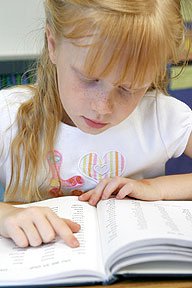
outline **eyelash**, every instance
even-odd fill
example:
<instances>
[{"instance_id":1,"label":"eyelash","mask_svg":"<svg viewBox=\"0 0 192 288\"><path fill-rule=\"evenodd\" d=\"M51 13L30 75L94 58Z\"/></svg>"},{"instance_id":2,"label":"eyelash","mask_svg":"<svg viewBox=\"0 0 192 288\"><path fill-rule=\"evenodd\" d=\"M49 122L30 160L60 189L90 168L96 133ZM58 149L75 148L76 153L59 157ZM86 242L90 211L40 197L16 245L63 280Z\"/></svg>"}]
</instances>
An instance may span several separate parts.
<instances>
[{"instance_id":1,"label":"eyelash","mask_svg":"<svg viewBox=\"0 0 192 288\"><path fill-rule=\"evenodd\" d=\"M85 78L81 78L82 81L86 83L91 84L98 83L99 81L99 79L91 79Z\"/></svg>"},{"instance_id":2,"label":"eyelash","mask_svg":"<svg viewBox=\"0 0 192 288\"><path fill-rule=\"evenodd\" d=\"M120 93L124 96L128 96L132 95L133 92L130 90L120 86L118 87L120 91Z\"/></svg>"},{"instance_id":3,"label":"eyelash","mask_svg":"<svg viewBox=\"0 0 192 288\"><path fill-rule=\"evenodd\" d=\"M121 86L119 86L119 89L124 92L128 93L132 93L131 92L130 90L125 88Z\"/></svg>"},{"instance_id":4,"label":"eyelash","mask_svg":"<svg viewBox=\"0 0 192 288\"><path fill-rule=\"evenodd\" d=\"M99 79L95 79L81 78L81 81L85 84L92 85L96 84L100 81ZM130 95L131 93L131 91L126 89L126 88L120 86L117 88L121 91L119 92L125 95Z\"/></svg>"},{"instance_id":5,"label":"eyelash","mask_svg":"<svg viewBox=\"0 0 192 288\"><path fill-rule=\"evenodd\" d=\"M84 77L80 77L80 80L84 83L88 85L93 85L98 83L99 82L101 81L98 79L91 79ZM129 96L133 94L134 92L121 86L118 87L118 88L122 94L127 95Z\"/></svg>"}]
</instances>

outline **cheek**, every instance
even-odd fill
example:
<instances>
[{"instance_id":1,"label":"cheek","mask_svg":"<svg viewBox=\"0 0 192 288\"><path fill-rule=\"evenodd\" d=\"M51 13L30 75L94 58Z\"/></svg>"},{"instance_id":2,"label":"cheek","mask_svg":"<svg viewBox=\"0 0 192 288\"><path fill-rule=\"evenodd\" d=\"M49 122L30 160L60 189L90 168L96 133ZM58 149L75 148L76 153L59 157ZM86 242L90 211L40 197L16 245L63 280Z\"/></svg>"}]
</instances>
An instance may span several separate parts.
<instances>
[{"instance_id":1,"label":"cheek","mask_svg":"<svg viewBox=\"0 0 192 288\"><path fill-rule=\"evenodd\" d=\"M77 95L78 94L82 94L83 89L82 88L80 84L76 81L72 81L69 85L71 86L71 90L73 94Z\"/></svg>"},{"instance_id":2,"label":"cheek","mask_svg":"<svg viewBox=\"0 0 192 288\"><path fill-rule=\"evenodd\" d=\"M118 101L120 102L116 103L116 108L115 108L117 112L116 114L118 115L119 120L123 120L127 118L135 109L138 105L138 104L140 101L140 99L136 98L129 99L122 101Z\"/></svg>"},{"instance_id":3,"label":"cheek","mask_svg":"<svg viewBox=\"0 0 192 288\"><path fill-rule=\"evenodd\" d=\"M74 82L72 77L65 75L65 73L61 73L63 74L58 74L58 86L61 102L66 105L71 101L74 101L74 99L78 98L76 97L78 89L78 88L75 82Z\"/></svg>"},{"instance_id":4,"label":"cheek","mask_svg":"<svg viewBox=\"0 0 192 288\"><path fill-rule=\"evenodd\" d=\"M94 97L95 93L92 89L85 87L86 86L81 83L78 83L78 81L75 81L71 87L72 94L74 95L78 103L84 107L89 107L87 106L91 105L91 102Z\"/></svg>"},{"instance_id":5,"label":"cheek","mask_svg":"<svg viewBox=\"0 0 192 288\"><path fill-rule=\"evenodd\" d=\"M77 81L69 81L64 87L64 92L62 96L63 96L61 100L65 109L70 113L75 114L79 114L79 113L84 111L86 107L88 107L89 104L87 96L86 90L81 87L82 86L78 84Z\"/></svg>"},{"instance_id":6,"label":"cheek","mask_svg":"<svg viewBox=\"0 0 192 288\"><path fill-rule=\"evenodd\" d=\"M72 96L74 100L75 98L75 101L80 108L80 106L82 107L86 106L88 103L88 99L87 95L88 95L87 91L79 84L76 82L77 83L72 83L71 88L71 98Z\"/></svg>"},{"instance_id":7,"label":"cheek","mask_svg":"<svg viewBox=\"0 0 192 288\"><path fill-rule=\"evenodd\" d=\"M124 120L125 119L131 114L133 110L130 106L131 105L127 106L129 105L119 105L118 109L118 113L117 113L119 117L117 117L121 120Z\"/></svg>"}]
</instances>

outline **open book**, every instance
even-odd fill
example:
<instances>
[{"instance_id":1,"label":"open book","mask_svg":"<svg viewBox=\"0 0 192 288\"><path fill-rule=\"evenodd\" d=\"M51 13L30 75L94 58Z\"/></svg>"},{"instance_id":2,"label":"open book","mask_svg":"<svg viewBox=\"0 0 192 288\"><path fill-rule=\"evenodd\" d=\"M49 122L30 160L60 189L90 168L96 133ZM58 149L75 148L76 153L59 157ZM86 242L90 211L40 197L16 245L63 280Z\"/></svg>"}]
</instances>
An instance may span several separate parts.
<instances>
[{"instance_id":1,"label":"open book","mask_svg":"<svg viewBox=\"0 0 192 288\"><path fill-rule=\"evenodd\" d=\"M135 275L192 275L192 201L164 201L146 202L128 199L120 200L112 199L100 201L96 208L85 202L78 201L77 197L70 196L51 199L35 203L28 205L33 205L48 206L59 215L65 218L69 218L77 222L81 225L81 230L76 234L81 246L77 248L70 248L60 239L56 239L51 243L37 247L19 248L9 239L0 238L0 286L45 285L51 284L60 285L58 284L67 285L102 282L105 283L110 283L118 279L119 274L128 276Z\"/></svg>"}]
</instances>

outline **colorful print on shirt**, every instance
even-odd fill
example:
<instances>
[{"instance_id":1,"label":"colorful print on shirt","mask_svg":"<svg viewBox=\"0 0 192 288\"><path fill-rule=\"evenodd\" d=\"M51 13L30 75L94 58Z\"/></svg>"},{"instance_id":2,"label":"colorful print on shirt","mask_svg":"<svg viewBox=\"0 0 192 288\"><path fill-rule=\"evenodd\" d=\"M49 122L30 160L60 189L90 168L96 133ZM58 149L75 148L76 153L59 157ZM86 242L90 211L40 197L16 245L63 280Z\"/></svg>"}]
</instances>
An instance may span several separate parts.
<instances>
[{"instance_id":1,"label":"colorful print on shirt","mask_svg":"<svg viewBox=\"0 0 192 288\"><path fill-rule=\"evenodd\" d=\"M51 179L50 180L50 184L51 188L49 192L52 197L56 197L63 196L65 191L68 188L74 188L81 187L84 183L84 182L83 178L79 175L74 176L69 178L70 179L62 179L60 176L60 170L62 162L62 156L59 151L54 150L53 154L52 152L48 153L47 159L50 171L52 175ZM76 189L74 190L75 194L70 192L70 194L76 195L78 190Z\"/></svg>"},{"instance_id":2,"label":"colorful print on shirt","mask_svg":"<svg viewBox=\"0 0 192 288\"><path fill-rule=\"evenodd\" d=\"M84 176L89 178L93 180L97 183L103 179L110 177L111 178L116 176L120 176L122 175L125 168L125 159L123 155L117 151L110 151L107 153L102 157L101 157L96 153L93 152L85 155L80 159L79 166L80 171Z\"/></svg>"}]
</instances>

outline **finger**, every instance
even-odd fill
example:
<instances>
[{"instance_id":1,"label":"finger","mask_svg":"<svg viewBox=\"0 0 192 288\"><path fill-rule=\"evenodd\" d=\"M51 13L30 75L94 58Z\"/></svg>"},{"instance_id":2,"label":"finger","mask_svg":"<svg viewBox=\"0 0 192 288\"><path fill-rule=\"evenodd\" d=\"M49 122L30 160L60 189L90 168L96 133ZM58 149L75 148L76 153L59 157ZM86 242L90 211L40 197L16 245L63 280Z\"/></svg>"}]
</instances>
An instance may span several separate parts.
<instances>
[{"instance_id":1,"label":"finger","mask_svg":"<svg viewBox=\"0 0 192 288\"><path fill-rule=\"evenodd\" d=\"M133 182L128 182L127 184L122 187L119 191L116 196L117 199L122 199L126 197L127 196L133 197L136 198L135 195L134 190L135 188Z\"/></svg>"},{"instance_id":2,"label":"finger","mask_svg":"<svg viewBox=\"0 0 192 288\"><path fill-rule=\"evenodd\" d=\"M3 235L7 238L11 238L17 246L22 247L20 248L24 248L28 246L29 246L29 242L27 237L23 230L18 226L12 226L10 230L9 227L6 235Z\"/></svg>"},{"instance_id":3,"label":"finger","mask_svg":"<svg viewBox=\"0 0 192 288\"><path fill-rule=\"evenodd\" d=\"M146 200L150 201L152 200L156 200L156 197L154 197L155 194L153 193L149 184L147 185L141 181L139 180L129 180L126 185L123 186L120 190L116 196L117 199L122 199L126 196L129 196L136 199Z\"/></svg>"},{"instance_id":4,"label":"finger","mask_svg":"<svg viewBox=\"0 0 192 288\"><path fill-rule=\"evenodd\" d=\"M95 189L97 188L93 189L81 195L79 198L80 201L85 201L90 202L88 203L94 206L95 206L100 199L101 197L102 191L100 191L100 193Z\"/></svg>"},{"instance_id":5,"label":"finger","mask_svg":"<svg viewBox=\"0 0 192 288\"><path fill-rule=\"evenodd\" d=\"M65 222L69 227L73 233L75 233L80 232L78 231L82 228L81 227L78 223L74 222L69 219L63 219Z\"/></svg>"},{"instance_id":6,"label":"finger","mask_svg":"<svg viewBox=\"0 0 192 288\"><path fill-rule=\"evenodd\" d=\"M9 216L5 219L3 226L2 224L1 229L1 234L3 237L10 238L14 241L17 246L22 247L27 247L29 244L28 240L25 234L18 224L16 218L17 217Z\"/></svg>"},{"instance_id":7,"label":"finger","mask_svg":"<svg viewBox=\"0 0 192 288\"><path fill-rule=\"evenodd\" d=\"M79 246L79 242L75 236L74 236L72 231L70 227L69 225L68 227L68 222L62 221L64 220L60 218L54 213L48 213L47 216L48 221L50 222L54 229L57 235L61 237L65 242L65 243L71 247L77 247Z\"/></svg>"},{"instance_id":8,"label":"finger","mask_svg":"<svg viewBox=\"0 0 192 288\"><path fill-rule=\"evenodd\" d=\"M40 228L35 226L32 221L25 221L22 225L21 229L22 229L26 236L28 240L30 246L36 247L41 245L44 240L41 234L41 232L42 232ZM45 243L47 243L46 240Z\"/></svg>"},{"instance_id":9,"label":"finger","mask_svg":"<svg viewBox=\"0 0 192 288\"><path fill-rule=\"evenodd\" d=\"M105 189L105 188L111 180L111 178L107 178L105 179L104 179L100 182L99 183L95 188L92 193L89 200L89 204L93 205L94 206L101 200L103 193L103 192Z\"/></svg>"},{"instance_id":10,"label":"finger","mask_svg":"<svg viewBox=\"0 0 192 288\"><path fill-rule=\"evenodd\" d=\"M22 226L22 227L28 238L31 246L38 246L42 244L43 243L49 243L55 239L56 234L51 224L45 216L45 215L41 213L37 213L36 217L33 218L33 222L25 222Z\"/></svg>"},{"instance_id":11,"label":"finger","mask_svg":"<svg viewBox=\"0 0 192 288\"><path fill-rule=\"evenodd\" d=\"M48 220L46 216L46 213L53 213L50 208L40 207L42 208L36 207L31 207L25 209L19 213L17 215L17 222L26 235L31 246L38 246L42 244L43 243L48 243L52 241L55 237L56 234L52 226Z\"/></svg>"},{"instance_id":12,"label":"finger","mask_svg":"<svg viewBox=\"0 0 192 288\"><path fill-rule=\"evenodd\" d=\"M112 178L110 182L107 184L104 190L102 195L102 199L108 199L112 194L116 194L118 195L119 190L127 183L128 179L123 177L115 177L113 178Z\"/></svg>"},{"instance_id":13,"label":"finger","mask_svg":"<svg viewBox=\"0 0 192 288\"><path fill-rule=\"evenodd\" d=\"M94 190L93 188L93 190L89 190L89 191L84 193L77 198L81 201L87 201L91 198L90 197L92 194Z\"/></svg>"}]
</instances>

